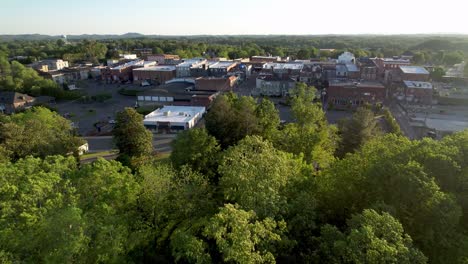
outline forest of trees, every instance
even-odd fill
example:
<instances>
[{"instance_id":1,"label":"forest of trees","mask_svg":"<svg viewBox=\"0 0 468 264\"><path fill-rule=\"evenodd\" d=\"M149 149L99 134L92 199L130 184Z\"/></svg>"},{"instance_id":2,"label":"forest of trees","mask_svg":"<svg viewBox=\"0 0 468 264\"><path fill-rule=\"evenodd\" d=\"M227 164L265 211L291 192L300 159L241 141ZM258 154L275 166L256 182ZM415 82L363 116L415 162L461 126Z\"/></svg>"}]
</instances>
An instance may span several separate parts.
<instances>
[{"instance_id":1,"label":"forest of trees","mask_svg":"<svg viewBox=\"0 0 468 264\"><path fill-rule=\"evenodd\" d=\"M44 108L34 108L23 113L0 118L0 154L0 175L0 263L9 263L318 263L468 263L468 131L457 133L438 141L427 139L412 141L402 136L396 124L390 124L390 134L378 128L373 110L366 108L358 109L352 118L336 127L327 123L320 105L313 102L315 90L300 83L290 98L294 122L282 126L273 102L228 94L219 96L205 118L207 128L197 128L180 133L173 143L173 151L169 159L160 161L151 150L152 138L144 128L139 115L130 107L118 115L114 136L122 157L115 161L98 160L89 164L80 164L70 152L80 143L62 117ZM387 112L383 119L393 120Z\"/></svg>"},{"instance_id":2,"label":"forest of trees","mask_svg":"<svg viewBox=\"0 0 468 264\"><path fill-rule=\"evenodd\" d=\"M405 55L413 55L413 62L417 64L450 65L461 62L468 53L468 38L464 36L449 36L441 37L428 35L392 36L286 36L202 36L182 37L142 36L131 38L114 38L102 36L93 40L88 36L72 38L68 43L61 39L50 38L35 40L18 39L14 41L0 37L0 53L5 53L11 57L18 56L26 56L25 63L47 58L61 58L74 62L79 61L102 62L106 59L118 57L122 53L128 52L133 53L135 49L150 48L153 53L163 53L176 54L184 58L195 57L224 57L232 59L260 55L288 56L297 59L336 57L346 50L354 53L356 57L387 57ZM320 51L318 49L335 49L335 52Z\"/></svg>"}]
</instances>

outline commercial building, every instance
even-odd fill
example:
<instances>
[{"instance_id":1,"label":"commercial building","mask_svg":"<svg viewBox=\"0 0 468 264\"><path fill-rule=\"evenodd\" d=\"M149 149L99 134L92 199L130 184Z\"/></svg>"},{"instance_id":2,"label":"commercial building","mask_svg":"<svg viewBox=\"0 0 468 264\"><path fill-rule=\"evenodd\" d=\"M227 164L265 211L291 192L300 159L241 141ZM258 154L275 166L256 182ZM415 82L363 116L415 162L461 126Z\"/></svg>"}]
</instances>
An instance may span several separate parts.
<instances>
[{"instance_id":1,"label":"commercial building","mask_svg":"<svg viewBox=\"0 0 468 264\"><path fill-rule=\"evenodd\" d=\"M411 63L409 59L402 58L398 57L393 57L395 58L375 58L374 61L377 67L377 78L378 80L382 80L386 82L389 82L398 81L398 75L399 67L402 66L409 66Z\"/></svg>"},{"instance_id":2,"label":"commercial building","mask_svg":"<svg viewBox=\"0 0 468 264\"><path fill-rule=\"evenodd\" d=\"M237 66L237 62L231 61L219 61L212 64L209 64L208 67L209 76L220 77L225 76L232 70Z\"/></svg>"},{"instance_id":3,"label":"commercial building","mask_svg":"<svg viewBox=\"0 0 468 264\"><path fill-rule=\"evenodd\" d=\"M336 78L341 79L347 79L348 77L348 72L347 68L345 64L336 64L335 69L336 67Z\"/></svg>"},{"instance_id":4,"label":"commercial building","mask_svg":"<svg viewBox=\"0 0 468 264\"><path fill-rule=\"evenodd\" d=\"M399 68L399 72L401 80L418 81L423 82L428 81L430 77L430 73L423 67L419 66L400 66Z\"/></svg>"},{"instance_id":5,"label":"commercial building","mask_svg":"<svg viewBox=\"0 0 468 264\"><path fill-rule=\"evenodd\" d=\"M199 58L201 59L193 59L187 60L177 65L176 66L176 77L180 78L193 76L191 74L191 69L199 69L204 67L204 71L206 68L207 60L205 59Z\"/></svg>"},{"instance_id":6,"label":"commercial building","mask_svg":"<svg viewBox=\"0 0 468 264\"><path fill-rule=\"evenodd\" d=\"M125 61L123 61L118 64L111 67L104 68L101 72L101 78L107 82L121 82L132 81L133 79L133 69L138 67L142 67L144 65L144 61L139 59L135 60Z\"/></svg>"},{"instance_id":7,"label":"commercial building","mask_svg":"<svg viewBox=\"0 0 468 264\"><path fill-rule=\"evenodd\" d=\"M140 106L157 106L166 105L189 106L203 106L208 108L219 92L217 91L200 91L195 89L195 84L190 82L182 81L175 82L170 82L152 89L137 94L137 104Z\"/></svg>"},{"instance_id":8,"label":"commercial building","mask_svg":"<svg viewBox=\"0 0 468 264\"><path fill-rule=\"evenodd\" d=\"M168 65L175 65L180 63L180 58L178 55L166 54L156 54L154 55L147 55L147 60L150 61L156 61L160 66L161 64Z\"/></svg>"},{"instance_id":9,"label":"commercial building","mask_svg":"<svg viewBox=\"0 0 468 264\"><path fill-rule=\"evenodd\" d=\"M271 73L278 76L288 75L289 76L299 76L304 66L304 62L298 62L294 63L264 63L262 72Z\"/></svg>"},{"instance_id":10,"label":"commercial building","mask_svg":"<svg viewBox=\"0 0 468 264\"><path fill-rule=\"evenodd\" d=\"M256 80L256 87L252 91L252 95L257 96L285 96L289 94L291 90L295 87L295 80L288 77L279 77L271 75L259 75Z\"/></svg>"},{"instance_id":11,"label":"commercial building","mask_svg":"<svg viewBox=\"0 0 468 264\"><path fill-rule=\"evenodd\" d=\"M0 92L0 113L6 114L10 114L14 113L19 110L23 109L27 107L32 106L35 101L35 98L25 94L14 92Z\"/></svg>"},{"instance_id":12,"label":"commercial building","mask_svg":"<svg viewBox=\"0 0 468 264\"><path fill-rule=\"evenodd\" d=\"M354 64L348 63L349 64L345 64L348 77L348 78L353 79L359 79L360 77L360 71L358 67Z\"/></svg>"},{"instance_id":13,"label":"commercial building","mask_svg":"<svg viewBox=\"0 0 468 264\"><path fill-rule=\"evenodd\" d=\"M224 77L200 77L196 79L195 80L195 86L196 90L203 91L231 91L235 84L236 84L237 78L236 76L228 76Z\"/></svg>"},{"instance_id":14,"label":"commercial building","mask_svg":"<svg viewBox=\"0 0 468 264\"><path fill-rule=\"evenodd\" d=\"M149 81L154 84L160 85L176 77L176 67L172 65L165 65L163 66L153 66L149 67L137 68L133 69L133 80L136 82Z\"/></svg>"},{"instance_id":15,"label":"commercial building","mask_svg":"<svg viewBox=\"0 0 468 264\"><path fill-rule=\"evenodd\" d=\"M270 56L253 56L250 58L250 62L253 63L262 63L277 62L281 61L281 57L277 56L274 57Z\"/></svg>"},{"instance_id":16,"label":"commercial building","mask_svg":"<svg viewBox=\"0 0 468 264\"><path fill-rule=\"evenodd\" d=\"M405 91L405 97L406 101L410 102L426 104L431 104L432 102L433 91L433 87L431 83L427 82L405 80L404 82L403 80Z\"/></svg>"},{"instance_id":17,"label":"commercial building","mask_svg":"<svg viewBox=\"0 0 468 264\"><path fill-rule=\"evenodd\" d=\"M45 78L51 79L57 83L59 84L63 84L65 83L69 84L75 82L79 80L85 80L90 78L91 67L75 67L73 68L65 68L60 70L54 71L43 72L39 72L39 74Z\"/></svg>"},{"instance_id":18,"label":"commercial building","mask_svg":"<svg viewBox=\"0 0 468 264\"><path fill-rule=\"evenodd\" d=\"M386 94L386 89L381 83L377 82L352 82L346 81L334 80L329 82L329 86L326 92L327 102L335 107L340 108L349 108L357 107L366 103L370 104L374 104L383 102L385 98Z\"/></svg>"},{"instance_id":19,"label":"commercial building","mask_svg":"<svg viewBox=\"0 0 468 264\"><path fill-rule=\"evenodd\" d=\"M70 67L68 61L64 61L60 59L47 59L49 60L44 60L38 63L42 65L47 65L49 71L61 70L62 69Z\"/></svg>"},{"instance_id":20,"label":"commercial building","mask_svg":"<svg viewBox=\"0 0 468 264\"><path fill-rule=\"evenodd\" d=\"M367 58L359 58L357 64L359 66L360 72L360 79L371 81L373 81L377 80L378 72L377 67L373 59Z\"/></svg>"},{"instance_id":21,"label":"commercial building","mask_svg":"<svg viewBox=\"0 0 468 264\"><path fill-rule=\"evenodd\" d=\"M190 129L194 127L203 116L206 110L206 107L180 106L163 106L165 107L156 110L145 116L143 123L147 128L155 132L160 133L165 133L177 132Z\"/></svg>"}]
</instances>

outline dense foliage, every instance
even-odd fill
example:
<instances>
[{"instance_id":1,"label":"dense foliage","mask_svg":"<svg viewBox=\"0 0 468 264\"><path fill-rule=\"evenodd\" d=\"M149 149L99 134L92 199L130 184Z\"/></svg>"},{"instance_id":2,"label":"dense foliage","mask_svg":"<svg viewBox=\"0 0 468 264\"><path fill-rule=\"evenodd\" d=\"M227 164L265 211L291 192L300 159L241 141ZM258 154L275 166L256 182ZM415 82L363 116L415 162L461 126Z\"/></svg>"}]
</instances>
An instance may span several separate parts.
<instances>
[{"instance_id":1,"label":"dense foliage","mask_svg":"<svg viewBox=\"0 0 468 264\"><path fill-rule=\"evenodd\" d=\"M413 62L417 64L431 64L450 65L461 62L468 51L468 38L464 36L446 36L442 37L433 35L385 36L287 36L208 36L173 37L133 35L124 36L95 36L92 41L93 36L68 36L70 42L66 43L61 39L33 37L31 38L18 36L15 41L9 41L8 36L0 36L0 51L12 56L26 56L25 63L51 57L67 59L73 61L87 61L96 62L105 58L114 58L123 53L136 51L134 49L148 48L154 53L165 53L176 54L184 58L193 57L225 57L230 59L260 55L288 56L298 59L307 59L313 57L331 57L335 58L345 50L351 51L358 57L387 57L403 55L413 55ZM322 51L318 49L335 49L335 51Z\"/></svg>"},{"instance_id":2,"label":"dense foliage","mask_svg":"<svg viewBox=\"0 0 468 264\"><path fill-rule=\"evenodd\" d=\"M375 124L374 116L365 109L359 110L338 134L336 128L327 124L320 104L314 103L314 89L300 85L290 98L295 122L284 126L268 122L279 118L267 99L257 102L251 98L230 95L220 96L215 103L221 113L210 112L210 129L201 128L181 133L173 143L174 153L166 163L149 158L132 166L132 170L115 161L99 160L89 165L78 165L75 159L58 156L18 157L12 160L0 160L0 261L4 263L33 263L41 262L64 263L275 263L465 263L468 258L468 131L457 133L437 141L430 139L413 141L396 134L370 133ZM149 155L146 132L140 131L141 117L127 108L119 117L120 140L132 136L140 138L131 146L121 143L121 151L137 157ZM334 152L342 144L348 144L346 156L335 157ZM240 130L231 129L232 122L244 128ZM245 114L245 121L237 117L239 113ZM23 119L15 114L11 119ZM44 125L43 130L53 129Z\"/></svg>"},{"instance_id":3,"label":"dense foliage","mask_svg":"<svg viewBox=\"0 0 468 264\"><path fill-rule=\"evenodd\" d=\"M72 92L63 90L59 85L52 80L43 78L33 69L25 66L17 61L9 62L5 56L2 56L0 51L0 91L12 91L24 93L34 96L46 95L55 97L58 99L67 99L74 98L78 95Z\"/></svg>"}]
</instances>

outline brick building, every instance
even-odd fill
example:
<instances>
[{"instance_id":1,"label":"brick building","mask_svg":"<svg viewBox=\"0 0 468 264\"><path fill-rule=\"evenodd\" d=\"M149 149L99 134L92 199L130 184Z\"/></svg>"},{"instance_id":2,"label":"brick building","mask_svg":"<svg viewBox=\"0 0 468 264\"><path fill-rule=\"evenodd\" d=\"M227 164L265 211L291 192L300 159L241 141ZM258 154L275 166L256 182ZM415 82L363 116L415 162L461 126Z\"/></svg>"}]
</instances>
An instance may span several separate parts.
<instances>
[{"instance_id":1,"label":"brick building","mask_svg":"<svg viewBox=\"0 0 468 264\"><path fill-rule=\"evenodd\" d=\"M139 68L133 69L133 80L136 82L149 81L152 83L157 85L164 84L165 82L175 78L176 74L176 67L172 65L167 65L163 66L155 66L143 68Z\"/></svg>"},{"instance_id":2,"label":"brick building","mask_svg":"<svg viewBox=\"0 0 468 264\"><path fill-rule=\"evenodd\" d=\"M357 107L366 103L373 104L379 103L383 102L386 96L386 89L381 83L377 82L354 82L334 80L330 82L328 87L326 96L327 102L335 107L340 108L353 107Z\"/></svg>"},{"instance_id":3,"label":"brick building","mask_svg":"<svg viewBox=\"0 0 468 264\"><path fill-rule=\"evenodd\" d=\"M371 81L373 81L377 80L378 72L377 66L374 61L368 58L359 58L357 64L359 66L360 72L360 79Z\"/></svg>"},{"instance_id":4,"label":"brick building","mask_svg":"<svg viewBox=\"0 0 468 264\"><path fill-rule=\"evenodd\" d=\"M158 63L156 64L175 65L179 63L180 63L180 58L178 55L166 54L157 54L153 55L147 55L146 57L148 61L155 61Z\"/></svg>"},{"instance_id":5,"label":"brick building","mask_svg":"<svg viewBox=\"0 0 468 264\"><path fill-rule=\"evenodd\" d=\"M295 87L296 81L286 76L280 77L272 75L259 75L256 80L256 86L254 90L253 88L252 94L256 96L284 96L288 95L291 90Z\"/></svg>"},{"instance_id":6,"label":"brick building","mask_svg":"<svg viewBox=\"0 0 468 264\"><path fill-rule=\"evenodd\" d=\"M108 67L101 70L101 78L107 82L116 82L121 81L119 82L132 81L133 79L133 69L144 65L144 61L139 59L136 60L124 61L123 61L118 64L111 67Z\"/></svg>"},{"instance_id":7,"label":"brick building","mask_svg":"<svg viewBox=\"0 0 468 264\"><path fill-rule=\"evenodd\" d=\"M432 102L433 91L433 87L431 83L427 82L423 82L406 80L402 82L404 83L405 95L406 101L410 102L426 104L431 104Z\"/></svg>"},{"instance_id":8,"label":"brick building","mask_svg":"<svg viewBox=\"0 0 468 264\"><path fill-rule=\"evenodd\" d=\"M235 84L237 80L237 76L230 76L228 77L201 77L196 79L195 82L195 86L196 90L211 91L231 91Z\"/></svg>"},{"instance_id":9,"label":"brick building","mask_svg":"<svg viewBox=\"0 0 468 264\"><path fill-rule=\"evenodd\" d=\"M196 90L193 83L181 81L182 82L173 82L161 85L153 89L142 92L137 95L137 102L139 106L158 106L165 105L188 106L200 106L209 107L219 92L217 91L202 91Z\"/></svg>"},{"instance_id":10,"label":"brick building","mask_svg":"<svg viewBox=\"0 0 468 264\"><path fill-rule=\"evenodd\" d=\"M253 63L272 63L281 61L281 58L278 56L273 57L271 56L253 56L250 58L250 62Z\"/></svg>"},{"instance_id":11,"label":"brick building","mask_svg":"<svg viewBox=\"0 0 468 264\"><path fill-rule=\"evenodd\" d=\"M404 81L417 81L424 82L429 81L430 75L430 74L424 67L418 66L400 66L399 69L399 78Z\"/></svg>"}]
</instances>

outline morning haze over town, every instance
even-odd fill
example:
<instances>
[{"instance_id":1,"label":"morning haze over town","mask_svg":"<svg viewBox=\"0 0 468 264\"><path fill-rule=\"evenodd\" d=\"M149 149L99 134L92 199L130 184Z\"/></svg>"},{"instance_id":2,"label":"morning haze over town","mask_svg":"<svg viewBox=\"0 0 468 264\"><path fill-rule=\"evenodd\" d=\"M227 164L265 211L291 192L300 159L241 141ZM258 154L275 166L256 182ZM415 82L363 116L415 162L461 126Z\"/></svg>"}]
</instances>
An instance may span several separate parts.
<instances>
[{"instance_id":1,"label":"morning haze over town","mask_svg":"<svg viewBox=\"0 0 468 264\"><path fill-rule=\"evenodd\" d=\"M468 29L466 22L467 4L459 0L433 1L308 1L144 0L60 1L4 0L0 4L0 263L338 263L357 264L404 263L467 264L468 260L468 62Z\"/></svg>"}]
</instances>

